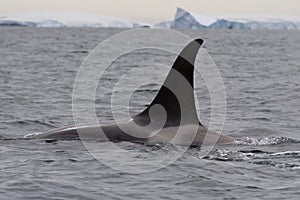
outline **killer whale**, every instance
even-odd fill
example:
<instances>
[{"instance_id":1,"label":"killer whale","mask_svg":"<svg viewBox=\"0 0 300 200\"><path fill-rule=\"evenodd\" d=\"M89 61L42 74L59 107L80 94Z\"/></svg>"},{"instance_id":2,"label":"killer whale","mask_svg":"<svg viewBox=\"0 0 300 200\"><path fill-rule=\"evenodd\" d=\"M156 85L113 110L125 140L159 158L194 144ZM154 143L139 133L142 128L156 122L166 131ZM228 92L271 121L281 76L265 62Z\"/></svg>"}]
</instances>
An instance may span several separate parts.
<instances>
[{"instance_id":1,"label":"killer whale","mask_svg":"<svg viewBox=\"0 0 300 200\"><path fill-rule=\"evenodd\" d=\"M196 111L194 91L194 67L195 59L199 50L203 43L203 39L195 39L185 46L176 59L159 91L149 106L143 111L130 119L105 125L89 125L77 127L65 127L42 133L31 136L30 139L61 140L86 139L94 140L125 141L144 143L171 143L180 145L199 146L203 144L212 145L218 143L230 143L234 141L233 138L216 133L209 130L201 124Z\"/></svg>"}]
</instances>

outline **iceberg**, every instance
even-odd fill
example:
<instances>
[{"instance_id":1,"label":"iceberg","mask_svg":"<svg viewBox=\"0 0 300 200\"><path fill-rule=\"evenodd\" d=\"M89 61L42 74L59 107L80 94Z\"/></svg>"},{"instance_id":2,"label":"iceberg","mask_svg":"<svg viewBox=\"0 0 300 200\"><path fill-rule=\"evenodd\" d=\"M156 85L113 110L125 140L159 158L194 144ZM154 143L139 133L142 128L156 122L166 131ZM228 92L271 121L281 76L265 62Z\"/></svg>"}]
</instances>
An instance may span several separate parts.
<instances>
[{"instance_id":1,"label":"iceberg","mask_svg":"<svg viewBox=\"0 0 300 200\"><path fill-rule=\"evenodd\" d=\"M252 19L241 21L242 20L226 19L221 19L214 22L216 23L211 24L208 28L217 29L239 29L260 30L299 30L300 28L300 22L294 22L282 20L268 20L260 21Z\"/></svg>"},{"instance_id":2,"label":"iceberg","mask_svg":"<svg viewBox=\"0 0 300 200\"><path fill-rule=\"evenodd\" d=\"M181 8L177 8L177 10L174 19L171 23L170 28L187 29L238 29L261 30L300 30L300 19L294 20L293 21L280 19L271 19L265 18L267 19L243 18L219 17L212 17L195 14L187 11ZM158 23L159 27L163 27L166 24L162 23Z\"/></svg>"},{"instance_id":3,"label":"iceberg","mask_svg":"<svg viewBox=\"0 0 300 200\"><path fill-rule=\"evenodd\" d=\"M216 17L194 14L196 13L189 12L181 8L177 8L174 19L169 21L164 21L151 26L157 28L187 29L236 29L259 30L300 30L300 19L280 19L258 18L242 18L224 17L220 16ZM94 14L90 14L71 12L58 12L46 11L44 12L40 12L22 13L9 16L0 16L0 26L18 26L41 27L103 27L126 28L130 28L151 27L147 24L113 17L101 16Z\"/></svg>"},{"instance_id":4,"label":"iceberg","mask_svg":"<svg viewBox=\"0 0 300 200\"><path fill-rule=\"evenodd\" d=\"M44 20L40 22L26 22L25 21L26 25L30 26L43 27L63 27L64 25L64 24L56 20L51 20L47 19L49 20Z\"/></svg>"},{"instance_id":5,"label":"iceberg","mask_svg":"<svg viewBox=\"0 0 300 200\"><path fill-rule=\"evenodd\" d=\"M173 22L172 22L170 27L176 29L176 28L185 29L187 28L192 29L199 29L206 28L206 26L200 22L202 21L198 19L201 17L199 17L194 14L188 12L180 8L177 8L177 10Z\"/></svg>"},{"instance_id":6,"label":"iceberg","mask_svg":"<svg viewBox=\"0 0 300 200\"><path fill-rule=\"evenodd\" d=\"M158 23L153 26L156 28L171 28L172 21L165 21Z\"/></svg>"},{"instance_id":7,"label":"iceberg","mask_svg":"<svg viewBox=\"0 0 300 200\"><path fill-rule=\"evenodd\" d=\"M32 13L23 13L15 15L7 16L0 17L0 25L14 26L17 25L21 26L40 27L105 27L126 28L134 28L142 26L140 23L134 22L128 20L105 16L101 16L94 14L87 14L71 12L36 12Z\"/></svg>"},{"instance_id":8,"label":"iceberg","mask_svg":"<svg viewBox=\"0 0 300 200\"><path fill-rule=\"evenodd\" d=\"M258 29L262 29L279 30L300 30L300 22L282 21L272 22L264 21L266 22L251 21L246 24L248 28L253 30Z\"/></svg>"},{"instance_id":9,"label":"iceberg","mask_svg":"<svg viewBox=\"0 0 300 200\"><path fill-rule=\"evenodd\" d=\"M0 26L26 26L26 24L24 24L24 23L13 20L5 19L6 18L2 19L4 18L1 19L0 17Z\"/></svg>"},{"instance_id":10,"label":"iceberg","mask_svg":"<svg viewBox=\"0 0 300 200\"><path fill-rule=\"evenodd\" d=\"M220 20L216 20L215 22L208 26L208 28L215 29L248 29L246 25L245 24L241 22L228 20L224 19L218 19Z\"/></svg>"}]
</instances>

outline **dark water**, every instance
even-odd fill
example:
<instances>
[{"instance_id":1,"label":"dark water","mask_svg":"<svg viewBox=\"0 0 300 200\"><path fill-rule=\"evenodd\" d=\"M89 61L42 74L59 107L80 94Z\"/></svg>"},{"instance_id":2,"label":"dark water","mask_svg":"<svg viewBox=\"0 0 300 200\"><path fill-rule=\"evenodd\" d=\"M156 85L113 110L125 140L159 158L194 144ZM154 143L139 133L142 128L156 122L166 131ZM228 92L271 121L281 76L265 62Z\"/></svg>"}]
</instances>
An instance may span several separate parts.
<instances>
[{"instance_id":1,"label":"dark water","mask_svg":"<svg viewBox=\"0 0 300 200\"><path fill-rule=\"evenodd\" d=\"M0 174L0 199L183 199L227 199L231 198L262 199L299 199L300 195L300 106L300 36L299 32L261 31L219 31L212 30L183 32L193 37L202 37L205 41L205 47L219 68L226 88L227 110L224 133L238 138L236 144L217 147L204 158L199 158L199 148L188 149L177 161L162 169L147 173L129 173L114 170L95 159L85 148L80 141L56 141L50 142L20 139L27 134L45 131L58 127L74 124L72 112L72 91L76 73L83 60L98 43L112 35L124 30L119 29L23 28L4 28L0 28L0 144ZM151 79L154 75L159 83L139 88L132 98L130 112L134 114L141 110L151 101L168 70L154 70L152 76L139 73L138 78ZM177 149L169 145L144 145L119 142L119 147L136 153L137 157L142 158L166 156L176 153ZM163 60L168 58L167 54L150 51L139 51L119 59L113 65L136 65L136 62ZM200 103L201 121L206 125L209 121L210 100L201 80L197 78L196 82ZM108 121L113 120L109 114L110 101L105 98L96 98L98 121ZM125 157L120 156L113 162L138 167L139 163L133 163ZM100 148L107 151L107 157L118 157L108 150L105 143L99 143ZM106 82L107 87L120 72L115 71ZM144 67L148 74L149 68L140 64L140 68ZM120 108L120 115L126 111ZM118 99L122 101L122 94Z\"/></svg>"}]
</instances>

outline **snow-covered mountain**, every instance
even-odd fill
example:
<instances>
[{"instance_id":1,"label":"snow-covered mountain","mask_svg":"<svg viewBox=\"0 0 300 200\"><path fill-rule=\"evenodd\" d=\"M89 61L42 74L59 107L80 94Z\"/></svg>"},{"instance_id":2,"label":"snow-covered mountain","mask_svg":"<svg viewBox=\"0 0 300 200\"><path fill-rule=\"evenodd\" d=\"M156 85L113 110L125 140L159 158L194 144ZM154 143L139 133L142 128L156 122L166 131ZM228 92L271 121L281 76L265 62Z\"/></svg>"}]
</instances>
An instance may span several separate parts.
<instances>
[{"instance_id":1,"label":"snow-covered mountain","mask_svg":"<svg viewBox=\"0 0 300 200\"><path fill-rule=\"evenodd\" d=\"M186 11L181 8L177 8L174 20L171 23L170 28L189 29L203 29L207 28L212 29L247 29L254 30L259 29L282 30L300 30L300 18L296 21L292 21L279 19L258 19L252 18L248 19L244 18L217 17L211 17L199 15Z\"/></svg>"},{"instance_id":2,"label":"snow-covered mountain","mask_svg":"<svg viewBox=\"0 0 300 200\"><path fill-rule=\"evenodd\" d=\"M101 16L93 14L86 14L70 12L35 12L33 13L24 13L15 15L7 16L0 17L0 26L20 26L43 27L108 27L127 28L131 28L143 26L141 24L127 20L115 18L113 17Z\"/></svg>"}]
</instances>

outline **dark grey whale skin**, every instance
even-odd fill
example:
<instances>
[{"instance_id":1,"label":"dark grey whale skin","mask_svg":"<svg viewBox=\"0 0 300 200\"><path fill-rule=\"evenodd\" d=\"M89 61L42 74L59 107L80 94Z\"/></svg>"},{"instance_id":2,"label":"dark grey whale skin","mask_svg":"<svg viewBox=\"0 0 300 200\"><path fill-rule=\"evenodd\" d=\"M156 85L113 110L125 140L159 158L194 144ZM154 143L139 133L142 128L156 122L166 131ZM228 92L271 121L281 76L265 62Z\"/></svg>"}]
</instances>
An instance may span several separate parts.
<instances>
[{"instance_id":1,"label":"dark grey whale skin","mask_svg":"<svg viewBox=\"0 0 300 200\"><path fill-rule=\"evenodd\" d=\"M218 134L210 131L202 125L198 118L195 105L194 88L194 64L198 51L203 43L203 39L195 39L186 46L181 52L176 59L164 83L161 87L157 95L149 106L139 114L128 120L105 125L89 125L77 127L66 127L34 135L30 139L70 140L77 139L109 141L126 141L142 143L171 143L180 145L199 146L203 144L207 145L233 143L234 139L230 137ZM161 117L162 112L153 112L156 105L163 106L165 113L165 118Z\"/></svg>"}]
</instances>

